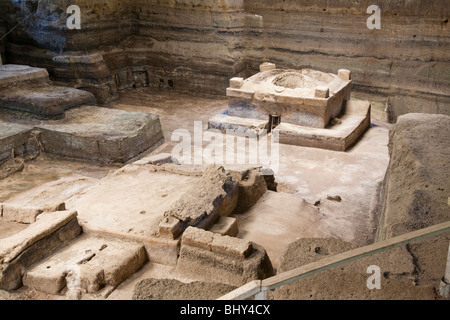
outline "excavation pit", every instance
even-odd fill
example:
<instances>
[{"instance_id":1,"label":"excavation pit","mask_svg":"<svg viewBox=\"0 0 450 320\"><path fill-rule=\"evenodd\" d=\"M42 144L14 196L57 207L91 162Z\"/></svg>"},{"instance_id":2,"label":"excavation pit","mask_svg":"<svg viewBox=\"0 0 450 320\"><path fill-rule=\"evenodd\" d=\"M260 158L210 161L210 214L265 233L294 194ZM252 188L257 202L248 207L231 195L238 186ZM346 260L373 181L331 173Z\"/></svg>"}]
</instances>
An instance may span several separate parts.
<instances>
[{"instance_id":1,"label":"excavation pit","mask_svg":"<svg viewBox=\"0 0 450 320\"><path fill-rule=\"evenodd\" d=\"M4 180L5 189L20 187L26 181L32 180L37 169L29 170L32 166L40 166L45 174L55 176L49 166L59 165L64 167L63 172L57 172L57 181L49 176L49 184L36 183L38 189L11 193L4 189L2 202L25 203L38 207L57 202L64 202L68 209L78 211L78 222L87 236L107 237L140 243L145 246L150 261L116 289L111 297L131 298L136 280L155 277L180 279L190 281L195 279L192 273L188 275L174 268L180 258L181 233L177 238L163 237L158 233L167 208L157 211L158 207L172 204L184 196L200 179L206 166L178 165L172 163L171 151L177 141L167 141L158 150L120 169L118 165L91 164L91 168L68 159L42 161L43 155L32 161L26 162L24 170ZM338 194L344 199L340 204L323 201L320 210L327 214L318 222L328 232L332 223L336 230L341 231L343 213L349 222L344 236L350 241L363 241L351 232L355 225L367 229L360 225L360 210L366 210L366 190L378 181L384 174L385 163L376 161L378 168L371 167L372 175L365 177L364 188L355 194L354 185L361 185L361 177L356 181L352 181L354 165L360 168L361 155L379 158L379 154L386 154L386 130L379 127L371 130L365 140L347 155L325 150L293 147L289 145L280 145L280 169L277 175L280 193L287 191L287 182L298 192L286 201L286 207L293 210L292 214L298 214L291 205L295 197L306 198L309 203L314 203L321 192L334 195ZM199 115L205 120L222 110L226 103L226 99L201 99L197 97L183 96L176 99L168 99L159 92L146 93L132 90L132 94L124 94L122 104L117 104L112 108L160 115L167 138L177 128L190 128ZM260 208L268 207L265 212L272 208L263 197L250 202L240 199L237 204L247 204L240 214L226 217L220 216L208 230L223 235L229 235L247 241L253 241L265 249L273 264L277 266L282 247L290 241L303 236L300 226L287 222L280 228L287 234L282 244L275 246L272 236L265 236L257 230L268 230ZM344 187L330 186L330 190L322 190L331 176L338 181L347 181ZM151 191L162 188L171 183L177 190L178 197L167 192L159 193ZM154 181L158 175L172 177L165 181ZM82 199L88 200L94 210L89 211L89 205L82 206ZM43 262L43 268L38 272L44 274L53 269L44 269L48 265ZM12 116L3 114L4 120L11 124ZM13 122L28 125L28 118ZM29 128L30 132L36 131L34 121ZM186 104L187 108L180 108L181 101ZM136 224L132 218L142 219ZM143 198L144 206L140 207L139 203ZM69 111L65 120L71 119ZM352 165L348 165L349 158L353 160ZM344 170L337 170L345 163ZM84 181L83 176L93 177ZM63 123L62 119L51 123ZM234 178L245 175L233 174ZM151 215L152 210L156 211L155 217ZM121 210L113 211L117 205ZM88 293L82 297L89 298ZM208 108L209 112L201 113ZM370 138L371 143L364 141ZM155 185L149 188L152 181ZM106 208L98 210L102 205ZM324 169L311 170L319 167ZM253 203L254 209L249 208Z\"/></svg>"}]
</instances>

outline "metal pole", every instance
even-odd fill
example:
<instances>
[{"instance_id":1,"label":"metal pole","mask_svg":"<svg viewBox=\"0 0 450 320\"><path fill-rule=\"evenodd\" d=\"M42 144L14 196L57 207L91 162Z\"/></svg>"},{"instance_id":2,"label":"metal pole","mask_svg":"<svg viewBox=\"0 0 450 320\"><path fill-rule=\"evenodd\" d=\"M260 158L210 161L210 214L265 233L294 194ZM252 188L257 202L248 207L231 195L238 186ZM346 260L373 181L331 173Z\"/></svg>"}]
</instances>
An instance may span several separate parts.
<instances>
[{"instance_id":1,"label":"metal pole","mask_svg":"<svg viewBox=\"0 0 450 320\"><path fill-rule=\"evenodd\" d=\"M268 292L267 288L265 288L263 287L259 293L255 294L255 300L267 300L267 292Z\"/></svg>"}]
</instances>

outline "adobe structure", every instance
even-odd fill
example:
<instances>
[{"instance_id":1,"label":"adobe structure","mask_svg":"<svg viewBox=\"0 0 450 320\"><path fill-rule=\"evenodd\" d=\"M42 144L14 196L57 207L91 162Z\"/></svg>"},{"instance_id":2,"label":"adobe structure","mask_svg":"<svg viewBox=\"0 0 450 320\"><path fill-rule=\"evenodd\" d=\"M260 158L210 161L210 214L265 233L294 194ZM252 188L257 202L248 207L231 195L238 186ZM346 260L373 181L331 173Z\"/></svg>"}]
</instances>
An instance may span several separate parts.
<instances>
[{"instance_id":1,"label":"adobe structure","mask_svg":"<svg viewBox=\"0 0 450 320\"><path fill-rule=\"evenodd\" d=\"M369 26L371 1L364 1L144 0L0 0L0 300L171 300L217 299L235 289L341 253L450 220L449 148L450 126L448 7L441 1L379 1L381 28ZM337 267L270 291L268 299L450 299L449 232ZM381 291L367 286L368 266L380 267ZM261 137L271 139L271 167L253 152L268 151Z\"/></svg>"},{"instance_id":2,"label":"adobe structure","mask_svg":"<svg viewBox=\"0 0 450 320\"><path fill-rule=\"evenodd\" d=\"M370 102L358 101L351 101L351 71L344 69L340 69L337 75L309 69L295 70L288 70L276 69L275 64L265 63L260 66L260 73L246 79L240 78L232 78L227 93L229 107L223 115L218 115L209 120L208 127L212 129L218 129L226 132L235 131L239 132L256 129L276 132L280 142L301 146L315 147L340 151L344 151L355 143L360 136L370 127Z\"/></svg>"}]
</instances>

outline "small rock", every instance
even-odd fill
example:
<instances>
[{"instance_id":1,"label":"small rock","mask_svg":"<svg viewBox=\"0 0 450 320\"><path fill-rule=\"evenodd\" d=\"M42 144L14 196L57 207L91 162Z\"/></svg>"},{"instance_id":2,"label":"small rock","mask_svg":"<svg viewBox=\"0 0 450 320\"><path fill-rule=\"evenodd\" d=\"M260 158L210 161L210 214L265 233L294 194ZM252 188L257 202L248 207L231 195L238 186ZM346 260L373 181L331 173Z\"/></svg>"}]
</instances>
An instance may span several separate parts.
<instances>
[{"instance_id":1,"label":"small rock","mask_svg":"<svg viewBox=\"0 0 450 320\"><path fill-rule=\"evenodd\" d=\"M336 195L338 196L329 196L328 194L327 199L333 201L341 202L341 200L342 200L340 196Z\"/></svg>"}]
</instances>

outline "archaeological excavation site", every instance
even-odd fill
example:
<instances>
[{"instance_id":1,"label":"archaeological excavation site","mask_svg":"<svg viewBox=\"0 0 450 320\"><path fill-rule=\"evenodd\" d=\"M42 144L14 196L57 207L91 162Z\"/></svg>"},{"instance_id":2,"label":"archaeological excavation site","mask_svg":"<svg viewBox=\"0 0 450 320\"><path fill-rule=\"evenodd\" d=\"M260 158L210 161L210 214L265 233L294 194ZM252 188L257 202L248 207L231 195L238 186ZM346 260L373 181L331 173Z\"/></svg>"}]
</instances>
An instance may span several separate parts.
<instances>
[{"instance_id":1,"label":"archaeological excavation site","mask_svg":"<svg viewBox=\"0 0 450 320\"><path fill-rule=\"evenodd\" d=\"M0 300L450 300L450 63L449 4L439 0L360 1L290 0L0 0Z\"/></svg>"}]
</instances>

